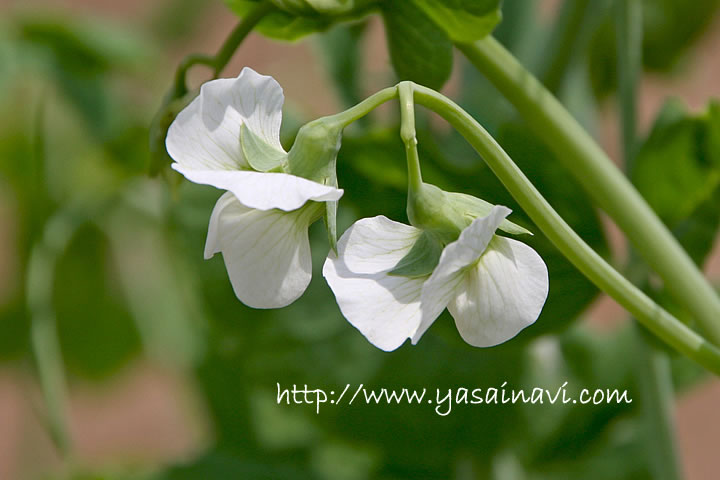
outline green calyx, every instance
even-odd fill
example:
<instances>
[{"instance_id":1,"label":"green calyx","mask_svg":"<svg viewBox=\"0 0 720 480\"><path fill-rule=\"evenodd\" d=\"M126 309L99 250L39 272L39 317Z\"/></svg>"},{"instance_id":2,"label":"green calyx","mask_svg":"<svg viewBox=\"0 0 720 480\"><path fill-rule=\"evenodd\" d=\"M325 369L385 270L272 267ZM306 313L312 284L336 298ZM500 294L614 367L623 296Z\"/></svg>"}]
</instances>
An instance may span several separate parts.
<instances>
[{"instance_id":1,"label":"green calyx","mask_svg":"<svg viewBox=\"0 0 720 480\"><path fill-rule=\"evenodd\" d=\"M407 212L411 225L431 232L446 243L452 242L459 236L461 231L471 224L474 219L488 215L492 209L493 205L481 199L466 194L451 192L446 192L431 184L422 183L418 189L409 189ZM510 234L532 234L528 230L505 219L498 229Z\"/></svg>"},{"instance_id":2,"label":"green calyx","mask_svg":"<svg viewBox=\"0 0 720 480\"><path fill-rule=\"evenodd\" d=\"M431 184L421 183L419 188L409 188L407 213L411 224L424 231L410 250L389 273L390 275L412 277L421 277L431 274L439 261L443 248L458 238L461 232L477 218L486 216L491 212L493 205L481 199L463 193L446 192ZM528 230L505 219L499 227L503 232L515 235L522 234L532 234Z\"/></svg>"},{"instance_id":3,"label":"green calyx","mask_svg":"<svg viewBox=\"0 0 720 480\"><path fill-rule=\"evenodd\" d=\"M335 119L329 118L320 118L305 125L299 130L294 143L287 157L287 173L314 181L326 185L338 187L336 169L337 155L341 146L342 133L344 125ZM328 233L328 240L332 250L337 251L337 228L336 223L337 201L325 202L324 222Z\"/></svg>"},{"instance_id":4,"label":"green calyx","mask_svg":"<svg viewBox=\"0 0 720 480\"><path fill-rule=\"evenodd\" d=\"M334 186L336 182L336 159L341 145L342 133L342 125L337 122L325 118L321 118L310 122L300 128L293 145L288 155L287 173L320 183Z\"/></svg>"}]
</instances>

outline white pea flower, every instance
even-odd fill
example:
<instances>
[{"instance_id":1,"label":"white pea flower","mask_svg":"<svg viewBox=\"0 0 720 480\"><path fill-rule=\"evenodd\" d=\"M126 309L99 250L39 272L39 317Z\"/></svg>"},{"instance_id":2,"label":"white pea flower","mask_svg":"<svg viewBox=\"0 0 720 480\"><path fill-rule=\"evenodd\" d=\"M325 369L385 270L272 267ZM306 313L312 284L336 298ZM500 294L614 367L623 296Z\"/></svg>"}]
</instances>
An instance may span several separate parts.
<instances>
[{"instance_id":1,"label":"white pea flower","mask_svg":"<svg viewBox=\"0 0 720 480\"><path fill-rule=\"evenodd\" d=\"M386 351L398 349L409 337L414 345L447 306L463 339L475 347L490 347L509 340L537 319L548 296L548 269L540 256L530 247L516 240L494 234L510 212L507 207L494 206L487 216L477 218L459 234L459 238L444 247L432 274L415 277L394 274L400 261L408 256L423 234L424 230L390 220L383 216L359 220L344 233L338 243L338 254L330 254L324 265L323 274L334 293L343 315L374 345Z\"/></svg>"},{"instance_id":2,"label":"white pea flower","mask_svg":"<svg viewBox=\"0 0 720 480\"><path fill-rule=\"evenodd\" d=\"M321 217L325 209L324 202L339 200L343 193L341 189L289 174L288 157L279 140L284 97L281 86L271 77L261 75L249 68L244 68L237 78L212 80L203 85L198 96L180 113L170 127L166 140L167 151L174 160L172 167L192 182L211 185L227 192L217 201L211 216L205 250L206 259L221 251L235 294L243 303L256 308L275 308L287 306L302 294L311 280L311 263L308 226Z\"/></svg>"}]
</instances>

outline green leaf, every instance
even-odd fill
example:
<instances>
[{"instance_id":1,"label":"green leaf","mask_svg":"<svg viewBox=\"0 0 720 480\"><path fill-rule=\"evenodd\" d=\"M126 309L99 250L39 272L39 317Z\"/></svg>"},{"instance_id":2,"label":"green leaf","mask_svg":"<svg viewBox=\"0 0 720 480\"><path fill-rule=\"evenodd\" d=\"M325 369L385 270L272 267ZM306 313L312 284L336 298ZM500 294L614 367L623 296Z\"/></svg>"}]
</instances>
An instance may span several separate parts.
<instances>
[{"instance_id":1,"label":"green leaf","mask_svg":"<svg viewBox=\"0 0 720 480\"><path fill-rule=\"evenodd\" d=\"M354 0L271 0L274 5L282 10L293 13L311 13L315 12L325 14L335 15L345 13L351 10L354 6Z\"/></svg>"},{"instance_id":2,"label":"green leaf","mask_svg":"<svg viewBox=\"0 0 720 480\"><path fill-rule=\"evenodd\" d=\"M434 89L440 89L449 78L452 68L452 43L446 33L439 27L419 9L410 2L404 1L390 1L382 4L382 13L385 24L391 60L396 73L400 80L410 80Z\"/></svg>"},{"instance_id":3,"label":"green leaf","mask_svg":"<svg viewBox=\"0 0 720 480\"><path fill-rule=\"evenodd\" d=\"M491 33L503 17L500 8L501 0L411 0L431 19L446 32L452 41L460 43L471 43L482 38Z\"/></svg>"},{"instance_id":4,"label":"green leaf","mask_svg":"<svg viewBox=\"0 0 720 480\"><path fill-rule=\"evenodd\" d=\"M338 0L274 0L273 3L279 8L267 14L258 24L257 30L265 36L279 40L288 41L293 41L310 34L324 31L333 25L340 22L358 20L370 12L377 0L356 0L352 1ZM258 5L257 0L225 0L226 5L239 17L244 17Z\"/></svg>"},{"instance_id":5,"label":"green leaf","mask_svg":"<svg viewBox=\"0 0 720 480\"><path fill-rule=\"evenodd\" d=\"M720 151L713 150L720 120L720 115L712 114L718 108L713 108L712 112L701 117L686 116L673 121L662 118L668 116L661 113L662 122L656 124L638 153L633 171L631 175L633 182L654 210L671 228L679 222L686 218L711 196L720 183Z\"/></svg>"},{"instance_id":6,"label":"green leaf","mask_svg":"<svg viewBox=\"0 0 720 480\"><path fill-rule=\"evenodd\" d=\"M325 30L330 27L332 23L332 19L320 16L299 16L279 10L276 10L269 13L261 20L256 28L262 34L270 38L286 41L294 41L304 36ZM239 17L245 17L250 11L256 7L257 2L252 0L225 0L226 5Z\"/></svg>"},{"instance_id":7,"label":"green leaf","mask_svg":"<svg viewBox=\"0 0 720 480\"><path fill-rule=\"evenodd\" d=\"M266 172L278 169L287 162L287 153L270 145L254 133L245 124L241 124L240 139L243 152L245 158L252 168L261 172Z\"/></svg>"},{"instance_id":8,"label":"green leaf","mask_svg":"<svg viewBox=\"0 0 720 480\"><path fill-rule=\"evenodd\" d=\"M110 264L110 246L106 237L96 227L88 225L79 229L67 250L58 260L54 289L54 305L56 310L58 331L64 356L69 372L97 379L115 372L127 363L140 350L140 340L136 327L124 301L118 279Z\"/></svg>"},{"instance_id":9,"label":"green leaf","mask_svg":"<svg viewBox=\"0 0 720 480\"><path fill-rule=\"evenodd\" d=\"M706 112L698 116L691 116L681 111L676 101L668 101L658 116L651 132L639 151L632 174L632 179L638 189L674 234L695 262L701 265L713 246L720 219L720 105L713 101Z\"/></svg>"},{"instance_id":10,"label":"green leaf","mask_svg":"<svg viewBox=\"0 0 720 480\"><path fill-rule=\"evenodd\" d=\"M423 232L413 246L406 256L401 259L389 273L389 275L402 276L414 278L430 275L439 262L443 247L441 243L435 239L432 235L427 232Z\"/></svg>"},{"instance_id":11,"label":"green leaf","mask_svg":"<svg viewBox=\"0 0 720 480\"><path fill-rule=\"evenodd\" d=\"M673 70L703 35L715 17L720 5L720 0L698 0L690 2L682 0L642 0L643 20L643 65L646 70L665 72ZM606 15L592 36L588 49L588 63L593 90L596 95L601 97L614 91L617 86L617 54L615 29L611 16Z\"/></svg>"},{"instance_id":12,"label":"green leaf","mask_svg":"<svg viewBox=\"0 0 720 480\"><path fill-rule=\"evenodd\" d=\"M337 254L337 213L338 201L327 201L325 204L325 209L323 219L327 231L329 244L332 250Z\"/></svg>"},{"instance_id":13,"label":"green leaf","mask_svg":"<svg viewBox=\"0 0 720 480\"><path fill-rule=\"evenodd\" d=\"M334 81L334 85L344 105L349 106L359 103L363 98L360 86L361 72L362 67L361 56L362 39L367 29L367 21L346 26L342 25L335 27L319 38L319 43L329 74Z\"/></svg>"}]
</instances>

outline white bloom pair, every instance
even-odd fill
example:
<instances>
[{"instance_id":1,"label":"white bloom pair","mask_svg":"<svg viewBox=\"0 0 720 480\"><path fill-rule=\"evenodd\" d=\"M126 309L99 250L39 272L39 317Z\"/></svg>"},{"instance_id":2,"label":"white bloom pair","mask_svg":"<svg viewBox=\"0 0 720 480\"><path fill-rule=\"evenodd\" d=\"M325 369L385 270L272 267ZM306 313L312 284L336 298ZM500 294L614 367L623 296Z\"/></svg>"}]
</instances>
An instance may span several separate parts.
<instances>
[{"instance_id":1,"label":"white bloom pair","mask_svg":"<svg viewBox=\"0 0 720 480\"><path fill-rule=\"evenodd\" d=\"M422 234L424 230L392 221L383 216L359 220L338 241L338 255L330 254L324 266L323 273L334 292L343 315L376 346L387 351L397 349L409 337L414 345L447 306L463 339L472 346L487 347L507 341L536 320L546 299L548 291L548 277L546 265L533 249L518 241L495 235L496 230L511 211L506 207L495 206L488 216L475 219L460 235L458 239L445 247L432 274L416 278L390 274L409 253Z\"/></svg>"},{"instance_id":2,"label":"white bloom pair","mask_svg":"<svg viewBox=\"0 0 720 480\"><path fill-rule=\"evenodd\" d=\"M179 115L168 131L166 146L175 163L171 166L191 181L226 190L212 212L205 251L206 259L221 251L235 292L240 301L255 308L274 308L289 305L303 293L311 278L310 250L307 231L310 224L323 216L324 203L339 200L343 190L289 174L288 158L279 141L283 96L281 87L271 78L245 68L237 79L219 79L204 84L199 95ZM504 342L535 321L546 299L548 288L547 268L535 251L522 243L494 234L510 211L496 205L488 216L475 219L456 240L445 246L432 274L417 277L397 275L393 270L409 254L425 231L380 217L359 220L338 241L337 255L331 252L322 270L345 317L374 344L384 350L394 350L410 337L414 344L447 306L463 338L474 346L489 346Z\"/></svg>"}]
</instances>

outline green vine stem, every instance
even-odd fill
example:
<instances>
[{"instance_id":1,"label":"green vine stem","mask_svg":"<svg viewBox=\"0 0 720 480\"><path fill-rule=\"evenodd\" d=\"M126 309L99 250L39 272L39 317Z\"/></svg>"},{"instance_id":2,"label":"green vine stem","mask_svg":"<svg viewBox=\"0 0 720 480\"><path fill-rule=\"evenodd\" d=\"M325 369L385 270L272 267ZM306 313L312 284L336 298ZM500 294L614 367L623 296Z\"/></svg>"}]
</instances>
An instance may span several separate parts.
<instances>
[{"instance_id":1,"label":"green vine stem","mask_svg":"<svg viewBox=\"0 0 720 480\"><path fill-rule=\"evenodd\" d=\"M464 54L498 89L515 106L531 127L554 151L558 158L577 179L597 204L613 218L649 264L663 279L666 288L680 305L687 309L696 319L701 328L715 345L720 344L720 299L687 254L642 197L589 135L551 93L546 90L513 56L491 36L472 44L456 45ZM667 326L674 325L665 313L658 313L647 300L632 294L639 304L628 310L647 321L648 317L657 318L657 324L667 321ZM685 351L691 343L695 358L710 345L693 333L695 339L685 345ZM606 286L603 290L617 292L622 298L627 296L618 290L619 285L631 286L624 278L621 283ZM604 274L596 272L591 275L599 280ZM668 342L667 330L661 335L655 331ZM433 104L445 109L436 99ZM638 312L637 306L641 304L647 304ZM683 335L692 333L688 328ZM424 93L419 98L428 98ZM464 129L472 137L472 133Z\"/></svg>"},{"instance_id":2,"label":"green vine stem","mask_svg":"<svg viewBox=\"0 0 720 480\"><path fill-rule=\"evenodd\" d=\"M720 375L720 350L664 310L613 268L581 239L542 196L502 148L478 122L452 101L434 90L414 85L415 101L437 113L452 125L474 148L538 227L569 260L586 276L601 289L609 294L659 338L716 374Z\"/></svg>"}]
</instances>

